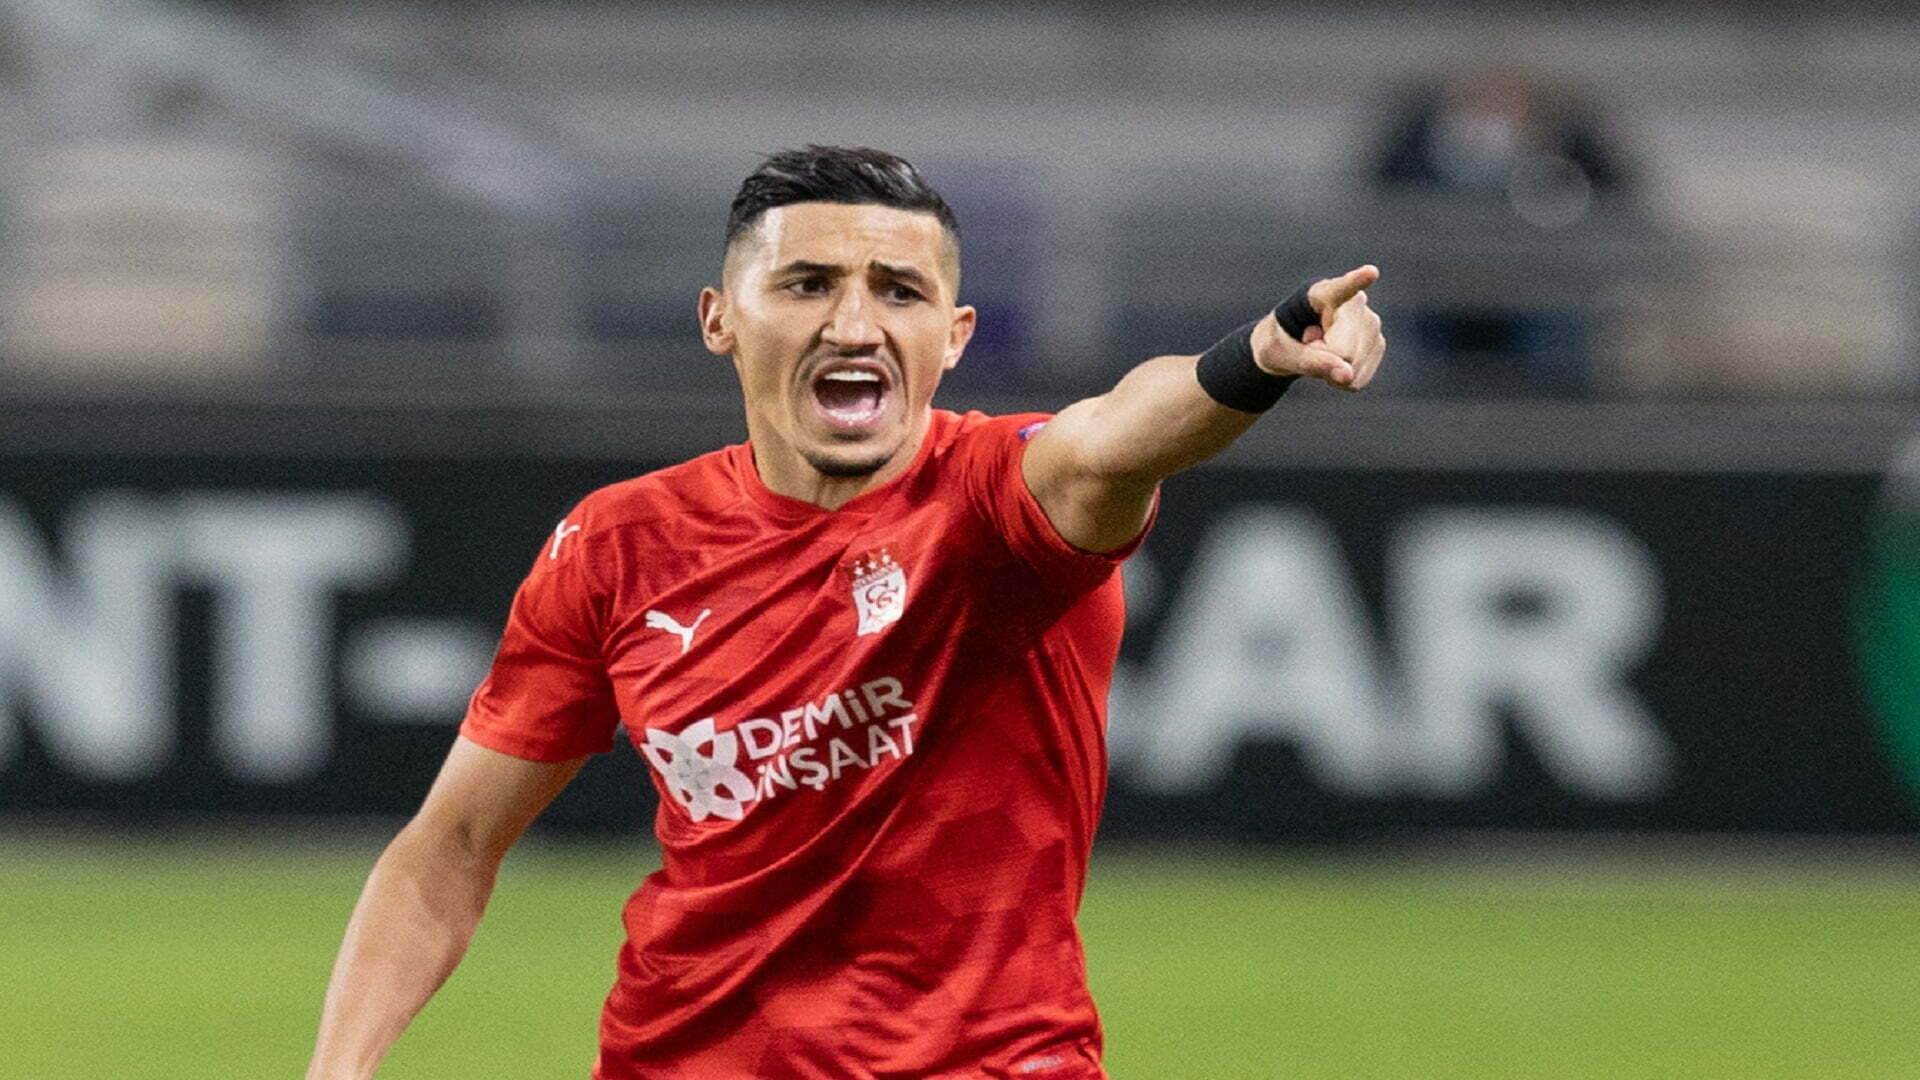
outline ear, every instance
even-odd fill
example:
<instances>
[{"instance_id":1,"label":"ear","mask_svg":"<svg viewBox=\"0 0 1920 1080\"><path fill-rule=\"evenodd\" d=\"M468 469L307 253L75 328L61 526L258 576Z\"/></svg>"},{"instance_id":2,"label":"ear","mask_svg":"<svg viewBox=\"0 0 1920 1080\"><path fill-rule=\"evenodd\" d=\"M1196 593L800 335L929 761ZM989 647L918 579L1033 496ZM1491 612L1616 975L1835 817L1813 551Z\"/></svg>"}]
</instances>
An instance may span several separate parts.
<instances>
[{"instance_id":1,"label":"ear","mask_svg":"<svg viewBox=\"0 0 1920 1080\"><path fill-rule=\"evenodd\" d=\"M720 356L730 355L734 350L734 336L729 324L729 305L726 293L712 287L706 287L701 290L698 300L698 313L703 343L709 352Z\"/></svg>"},{"instance_id":2,"label":"ear","mask_svg":"<svg viewBox=\"0 0 1920 1080\"><path fill-rule=\"evenodd\" d=\"M954 309L953 318L949 331L949 337L943 356L943 370L950 370L957 365L976 328L977 318L976 308L970 306L961 306Z\"/></svg>"}]
</instances>

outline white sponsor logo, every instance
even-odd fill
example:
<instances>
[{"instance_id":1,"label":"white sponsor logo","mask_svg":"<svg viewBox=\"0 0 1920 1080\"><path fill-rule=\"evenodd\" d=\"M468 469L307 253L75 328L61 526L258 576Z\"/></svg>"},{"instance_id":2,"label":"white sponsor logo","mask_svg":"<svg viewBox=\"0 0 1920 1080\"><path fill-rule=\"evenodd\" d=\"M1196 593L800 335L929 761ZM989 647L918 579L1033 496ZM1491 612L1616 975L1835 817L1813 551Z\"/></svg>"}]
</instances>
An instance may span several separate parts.
<instances>
[{"instance_id":1,"label":"white sponsor logo","mask_svg":"<svg viewBox=\"0 0 1920 1080\"><path fill-rule=\"evenodd\" d=\"M885 676L842 690L827 692L818 699L762 717L751 717L721 732L714 717L704 718L675 734L649 728L642 749L676 799L700 822L711 815L739 821L751 807L804 786L817 792L848 774L875 769L890 759L900 761L913 753L918 718L900 680ZM740 770L742 750L753 768L751 777Z\"/></svg>"},{"instance_id":2,"label":"white sponsor logo","mask_svg":"<svg viewBox=\"0 0 1920 1080\"><path fill-rule=\"evenodd\" d=\"M739 739L733 731L715 732L715 721L708 717L689 726L677 734L649 727L642 750L677 800L686 808L694 822L712 815L738 821L745 814L743 803L754 798L754 786L747 776L734 767L739 751Z\"/></svg>"},{"instance_id":3,"label":"white sponsor logo","mask_svg":"<svg viewBox=\"0 0 1920 1080\"><path fill-rule=\"evenodd\" d=\"M580 531L581 525L569 525L564 519L555 526L554 536L549 553L549 559L557 559L562 542L569 536Z\"/></svg>"},{"instance_id":4,"label":"white sponsor logo","mask_svg":"<svg viewBox=\"0 0 1920 1080\"><path fill-rule=\"evenodd\" d=\"M867 554L845 568L851 580L852 592L859 619L856 637L879 632L900 619L907 597L907 583L904 571L885 548Z\"/></svg>"},{"instance_id":5,"label":"white sponsor logo","mask_svg":"<svg viewBox=\"0 0 1920 1080\"><path fill-rule=\"evenodd\" d=\"M683 655L689 651L694 633L705 619L711 615L711 609L703 609L691 626L684 626L666 613L655 610L648 610L645 614L645 623L648 627L665 631L681 637L681 650Z\"/></svg>"}]
</instances>

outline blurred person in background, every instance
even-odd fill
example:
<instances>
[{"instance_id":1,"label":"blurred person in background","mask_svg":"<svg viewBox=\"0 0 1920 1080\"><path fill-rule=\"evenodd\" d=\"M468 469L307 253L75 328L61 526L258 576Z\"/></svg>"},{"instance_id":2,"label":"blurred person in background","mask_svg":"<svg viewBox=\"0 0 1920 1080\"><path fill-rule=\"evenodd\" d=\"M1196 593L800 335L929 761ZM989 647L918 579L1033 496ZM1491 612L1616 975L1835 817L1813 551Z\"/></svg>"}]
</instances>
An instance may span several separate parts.
<instances>
[{"instance_id":1,"label":"blurred person in background","mask_svg":"<svg viewBox=\"0 0 1920 1080\"><path fill-rule=\"evenodd\" d=\"M773 155L744 181L731 207L720 287L702 290L698 309L705 347L733 359L750 440L591 494L554 528L515 599L495 662L424 805L377 862L350 922L327 995L310 1078L366 1077L465 953L506 850L593 753L610 749L622 728L652 767L663 864L631 897L594 1075L602 1080L746 1077L1101 1078L1102 1039L1075 920L1106 780L1105 705L1123 624L1119 567L1151 526L1161 479L1225 449L1301 375L1354 391L1371 381L1385 343L1364 291L1379 275L1371 265L1318 282L1198 355L1156 357L1059 415L965 416L931 407L935 388L968 347L977 315L959 302L959 229L947 204L905 160L869 149L814 147Z\"/></svg>"},{"instance_id":2,"label":"blurred person in background","mask_svg":"<svg viewBox=\"0 0 1920 1080\"><path fill-rule=\"evenodd\" d=\"M1614 135L1596 109L1568 87L1516 67L1466 71L1408 91L1368 168L1371 183L1388 199L1424 199L1434 241L1457 248L1445 221L1435 221L1451 204L1460 216L1467 245L1489 248L1493 259L1505 237L1526 244L1511 261L1539 262L1529 236L1579 227L1605 206L1616 205L1636 195L1636 178ZM1566 305L1534 304L1517 288L1502 308L1454 301L1426 310L1402 310L1412 334L1400 373L1420 377L1429 389L1580 393L1589 386L1593 341L1589 316ZM1552 265L1534 265L1527 274L1553 275Z\"/></svg>"},{"instance_id":3,"label":"blurred person in background","mask_svg":"<svg viewBox=\"0 0 1920 1080\"><path fill-rule=\"evenodd\" d=\"M1528 198L1529 169L1553 166L1568 167L1566 184L1582 183L1597 191L1620 192L1632 187L1633 179L1612 135L1595 110L1566 87L1515 69L1466 73L1414 91L1373 172L1378 183L1466 193L1476 192L1509 199L1520 213Z\"/></svg>"}]
</instances>

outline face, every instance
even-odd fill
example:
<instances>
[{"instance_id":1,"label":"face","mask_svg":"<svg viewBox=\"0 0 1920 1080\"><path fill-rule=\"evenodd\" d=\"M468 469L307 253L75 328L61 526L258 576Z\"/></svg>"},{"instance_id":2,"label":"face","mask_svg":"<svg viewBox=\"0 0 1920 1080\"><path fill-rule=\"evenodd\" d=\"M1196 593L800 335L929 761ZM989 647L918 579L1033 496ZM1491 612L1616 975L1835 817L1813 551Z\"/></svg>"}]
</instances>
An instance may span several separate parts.
<instances>
[{"instance_id":1,"label":"face","mask_svg":"<svg viewBox=\"0 0 1920 1080\"><path fill-rule=\"evenodd\" d=\"M729 252L721 290L702 290L700 310L705 345L716 354L731 355L741 380L749 429L763 477L778 490L777 476L807 480L802 468L830 479L884 479L908 465L926 431L931 399L942 374L957 363L974 327L974 310L955 306L956 277L944 231L934 215L879 206L807 202L772 209Z\"/></svg>"}]
</instances>

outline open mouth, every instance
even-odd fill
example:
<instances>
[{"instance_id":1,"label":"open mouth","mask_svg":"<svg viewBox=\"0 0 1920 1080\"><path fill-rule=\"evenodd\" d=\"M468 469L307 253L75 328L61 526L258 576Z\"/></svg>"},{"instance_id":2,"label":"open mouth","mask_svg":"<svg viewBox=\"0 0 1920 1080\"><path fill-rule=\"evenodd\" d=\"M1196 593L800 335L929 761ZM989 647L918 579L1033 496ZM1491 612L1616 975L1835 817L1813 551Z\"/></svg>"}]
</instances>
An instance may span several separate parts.
<instances>
[{"instance_id":1,"label":"open mouth","mask_svg":"<svg viewBox=\"0 0 1920 1080\"><path fill-rule=\"evenodd\" d=\"M851 433L864 431L873 427L885 414L891 386L884 366L870 361L836 363L824 367L813 376L811 387L818 413L832 428Z\"/></svg>"}]
</instances>

